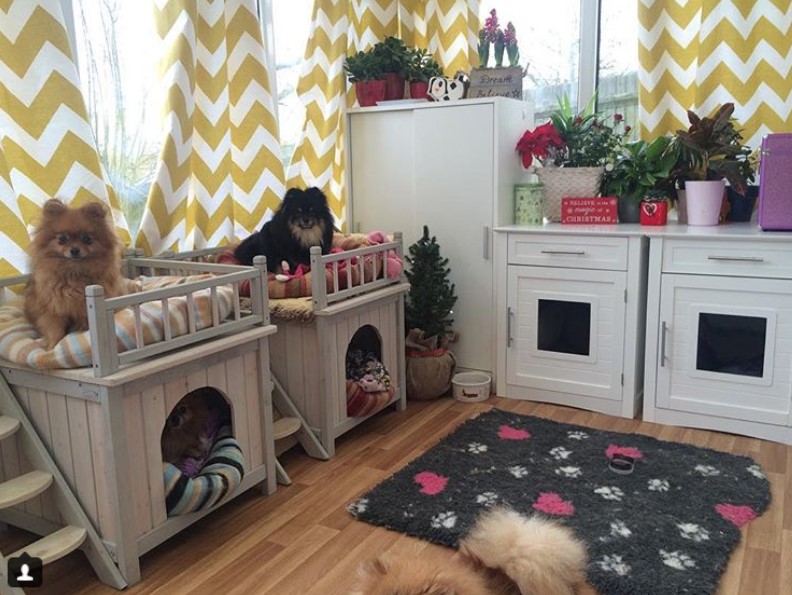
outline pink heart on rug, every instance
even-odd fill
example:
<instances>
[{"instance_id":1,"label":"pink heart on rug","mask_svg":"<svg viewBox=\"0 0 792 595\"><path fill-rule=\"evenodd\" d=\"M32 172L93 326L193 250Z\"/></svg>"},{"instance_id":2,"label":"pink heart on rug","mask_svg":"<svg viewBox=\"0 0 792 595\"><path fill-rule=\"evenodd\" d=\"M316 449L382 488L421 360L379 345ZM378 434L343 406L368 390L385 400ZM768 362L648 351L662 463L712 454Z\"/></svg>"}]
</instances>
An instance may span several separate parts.
<instances>
[{"instance_id":1,"label":"pink heart on rug","mask_svg":"<svg viewBox=\"0 0 792 595\"><path fill-rule=\"evenodd\" d=\"M524 440L532 437L528 431L511 427L507 425L501 425L498 432L498 437L504 440Z\"/></svg>"},{"instance_id":2,"label":"pink heart on rug","mask_svg":"<svg viewBox=\"0 0 792 595\"><path fill-rule=\"evenodd\" d=\"M421 486L421 493L429 495L436 495L444 490L448 482L448 478L428 471L424 471L414 475L414 481Z\"/></svg>"},{"instance_id":3,"label":"pink heart on rug","mask_svg":"<svg viewBox=\"0 0 792 595\"><path fill-rule=\"evenodd\" d=\"M756 518L756 513L750 506L742 505L735 505L727 503L715 504L715 509L724 519L729 521L739 528L745 525Z\"/></svg>"},{"instance_id":4,"label":"pink heart on rug","mask_svg":"<svg viewBox=\"0 0 792 595\"><path fill-rule=\"evenodd\" d=\"M574 514L575 509L571 502L562 500L559 494L555 493L540 493L538 499L532 506L539 511L549 514L565 516L570 516Z\"/></svg>"},{"instance_id":5,"label":"pink heart on rug","mask_svg":"<svg viewBox=\"0 0 792 595\"><path fill-rule=\"evenodd\" d=\"M616 454L618 454L629 457L635 460L643 459L643 453L636 447L624 447L613 444L610 444L606 450L606 455L609 460Z\"/></svg>"}]
</instances>

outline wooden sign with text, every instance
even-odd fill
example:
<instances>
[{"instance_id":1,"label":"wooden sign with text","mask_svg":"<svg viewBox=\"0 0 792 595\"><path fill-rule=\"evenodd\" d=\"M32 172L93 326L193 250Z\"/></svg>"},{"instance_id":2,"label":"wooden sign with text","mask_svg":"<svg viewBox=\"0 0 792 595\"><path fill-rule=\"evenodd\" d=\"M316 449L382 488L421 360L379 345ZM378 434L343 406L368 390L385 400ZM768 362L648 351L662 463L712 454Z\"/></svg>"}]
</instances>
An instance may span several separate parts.
<instances>
[{"instance_id":1,"label":"wooden sign with text","mask_svg":"<svg viewBox=\"0 0 792 595\"><path fill-rule=\"evenodd\" d=\"M618 223L617 202L617 198L613 197L566 197L562 199L561 218L561 224L613 224Z\"/></svg>"},{"instance_id":2,"label":"wooden sign with text","mask_svg":"<svg viewBox=\"0 0 792 595\"><path fill-rule=\"evenodd\" d=\"M470 74L470 85L468 91L467 98L480 98L498 96L522 99L522 83L523 71L521 67L483 68L474 68Z\"/></svg>"}]
</instances>

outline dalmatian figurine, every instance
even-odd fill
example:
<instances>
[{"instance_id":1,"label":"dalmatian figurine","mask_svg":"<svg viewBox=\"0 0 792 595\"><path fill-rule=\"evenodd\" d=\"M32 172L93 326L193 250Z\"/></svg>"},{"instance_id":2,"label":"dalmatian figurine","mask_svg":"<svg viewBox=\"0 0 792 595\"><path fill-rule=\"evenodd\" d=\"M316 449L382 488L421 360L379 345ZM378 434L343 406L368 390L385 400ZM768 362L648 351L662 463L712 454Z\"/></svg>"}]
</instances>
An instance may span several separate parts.
<instances>
[{"instance_id":1,"label":"dalmatian figurine","mask_svg":"<svg viewBox=\"0 0 792 595\"><path fill-rule=\"evenodd\" d=\"M465 76L460 74L453 78L449 78L437 76L430 78L428 94L436 101L445 101L461 99L465 97L467 85Z\"/></svg>"}]
</instances>

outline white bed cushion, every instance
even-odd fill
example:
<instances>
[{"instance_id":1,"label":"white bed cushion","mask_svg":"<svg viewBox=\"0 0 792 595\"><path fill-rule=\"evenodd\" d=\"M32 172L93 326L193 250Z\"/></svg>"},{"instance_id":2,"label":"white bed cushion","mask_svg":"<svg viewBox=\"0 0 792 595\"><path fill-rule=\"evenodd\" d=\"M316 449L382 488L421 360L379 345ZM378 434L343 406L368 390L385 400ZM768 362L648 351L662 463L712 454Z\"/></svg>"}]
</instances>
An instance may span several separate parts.
<instances>
[{"instance_id":1,"label":"white bed cushion","mask_svg":"<svg viewBox=\"0 0 792 595\"><path fill-rule=\"evenodd\" d=\"M0 358L39 369L88 367L92 365L89 331L73 332L65 337L51 350L44 349L38 333L25 317L21 300L0 307ZM158 300L142 304L140 309L144 341L146 345L162 341L165 335L165 326L162 315L162 302ZM136 347L136 334L134 314L130 307L115 313L116 333L119 353ZM172 337L186 334L188 329L187 302L186 295L167 300ZM211 310L210 289L193 292L196 325L198 329L210 326L212 321ZM210 278L211 274L183 277L140 277L144 291ZM227 318L233 306L233 288L225 285L217 287L217 298L220 320Z\"/></svg>"}]
</instances>

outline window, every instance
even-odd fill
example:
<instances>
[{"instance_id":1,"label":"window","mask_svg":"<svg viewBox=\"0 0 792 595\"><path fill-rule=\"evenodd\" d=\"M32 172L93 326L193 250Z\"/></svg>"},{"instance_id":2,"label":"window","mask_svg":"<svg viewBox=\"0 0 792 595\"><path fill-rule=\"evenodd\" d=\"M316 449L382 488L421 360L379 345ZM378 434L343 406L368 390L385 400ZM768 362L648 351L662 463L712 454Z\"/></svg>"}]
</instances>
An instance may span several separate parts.
<instances>
[{"instance_id":1,"label":"window","mask_svg":"<svg viewBox=\"0 0 792 595\"><path fill-rule=\"evenodd\" d=\"M532 106L537 122L543 121L556 106L558 97L566 93L580 109L587 104L596 88L598 109L606 113L621 112L627 116L627 122L635 128L638 104L637 0L554 0L552 12L546 7L538 13L535 4L517 0L481 0L480 16L482 24L494 7L502 29L511 21L516 29L522 65L529 65L523 81L524 100Z\"/></svg>"},{"instance_id":2,"label":"window","mask_svg":"<svg viewBox=\"0 0 792 595\"><path fill-rule=\"evenodd\" d=\"M121 0L72 0L75 49L81 83L87 106L90 123L95 135L101 160L127 219L132 239L136 235L154 175L162 141L161 102L157 100L156 86L157 80L159 39L155 31L151 10L142 10L138 3Z\"/></svg>"},{"instance_id":3,"label":"window","mask_svg":"<svg viewBox=\"0 0 792 595\"><path fill-rule=\"evenodd\" d=\"M301 133L305 119L305 109L296 92L310 30L313 5L313 0L265 0L263 10L266 16L270 4L272 28L272 39L268 39L265 32L265 40L273 56L276 70L277 107L283 165L287 168Z\"/></svg>"}]
</instances>

